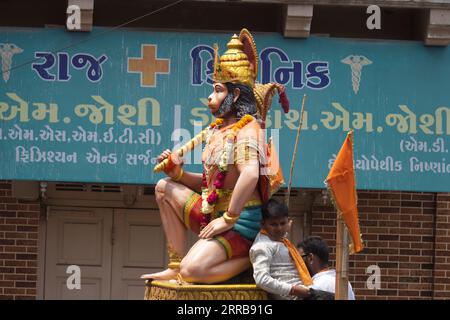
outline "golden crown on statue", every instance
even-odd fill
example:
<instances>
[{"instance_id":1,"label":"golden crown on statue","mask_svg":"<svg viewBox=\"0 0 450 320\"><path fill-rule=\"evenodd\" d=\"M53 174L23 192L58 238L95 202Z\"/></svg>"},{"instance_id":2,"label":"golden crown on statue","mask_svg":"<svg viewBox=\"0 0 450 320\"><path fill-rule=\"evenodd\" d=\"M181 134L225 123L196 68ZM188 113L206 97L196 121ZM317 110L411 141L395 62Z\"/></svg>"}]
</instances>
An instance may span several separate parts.
<instances>
[{"instance_id":1,"label":"golden crown on statue","mask_svg":"<svg viewBox=\"0 0 450 320\"><path fill-rule=\"evenodd\" d=\"M266 127L264 123L272 102L272 98L277 90L280 98L279 102L285 112L289 112L289 102L286 95L284 86L277 83L269 83L265 84L255 83L258 70L258 55L255 42L252 36L248 30L243 28L238 36L234 34L227 45L227 50L219 59L218 50L218 45L214 44L214 68L213 81L220 83L225 83L230 82L236 84L238 83L250 86L253 90L256 102L257 112L262 121L262 128ZM208 129L207 127L175 152L180 156L182 156L193 149L204 141L207 135ZM165 159L154 167L154 172L159 172L165 169L170 160Z\"/></svg>"},{"instance_id":2,"label":"golden crown on statue","mask_svg":"<svg viewBox=\"0 0 450 320\"><path fill-rule=\"evenodd\" d=\"M227 50L219 59L218 49L218 45L214 44L214 70L213 79L215 82L224 83L228 82L245 84L253 88L257 74L258 62L258 56L254 39L248 30L244 28L241 31L239 36L233 35L227 46Z\"/></svg>"}]
</instances>

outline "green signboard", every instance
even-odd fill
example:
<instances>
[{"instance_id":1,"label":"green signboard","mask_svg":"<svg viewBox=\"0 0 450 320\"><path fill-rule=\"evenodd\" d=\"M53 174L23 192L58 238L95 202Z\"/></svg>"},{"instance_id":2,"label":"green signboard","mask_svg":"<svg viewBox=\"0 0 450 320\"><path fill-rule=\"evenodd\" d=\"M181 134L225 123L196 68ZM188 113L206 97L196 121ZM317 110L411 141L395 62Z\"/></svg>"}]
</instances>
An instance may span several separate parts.
<instances>
[{"instance_id":1,"label":"green signboard","mask_svg":"<svg viewBox=\"0 0 450 320\"><path fill-rule=\"evenodd\" d=\"M214 43L218 43L222 54L231 34L135 31L95 29L91 34L67 32L61 29L17 29L1 28L0 33L0 52L2 67L0 82L0 179L154 184L163 176L152 172L156 157L162 150L183 144L213 120L205 101L210 93ZM299 119L301 99L306 93L307 99L293 183L293 187L324 188L323 181L349 129L354 129L354 151L358 189L433 191L450 191L450 49L426 47L417 42L385 41L370 41L313 37L306 39L285 39L279 34L254 34L260 58L258 80L262 83L275 81L285 85L291 104L291 111L285 115L275 100L267 120L267 136L272 136L278 148L284 172L288 173ZM201 171L200 158L201 149L187 156L188 170Z\"/></svg>"}]
</instances>

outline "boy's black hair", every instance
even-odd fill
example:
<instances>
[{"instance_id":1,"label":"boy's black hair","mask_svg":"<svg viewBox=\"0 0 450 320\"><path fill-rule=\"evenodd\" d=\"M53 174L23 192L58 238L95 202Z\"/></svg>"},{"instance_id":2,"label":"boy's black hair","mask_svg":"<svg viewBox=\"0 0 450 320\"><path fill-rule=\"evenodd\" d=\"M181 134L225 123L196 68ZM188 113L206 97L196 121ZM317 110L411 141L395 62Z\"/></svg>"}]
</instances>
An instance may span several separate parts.
<instances>
[{"instance_id":1,"label":"boy's black hair","mask_svg":"<svg viewBox=\"0 0 450 320\"><path fill-rule=\"evenodd\" d=\"M305 254L309 254L311 253L315 255L320 259L321 263L323 266L328 265L329 261L329 248L325 240L319 236L311 236L307 238L303 241L304 242L299 243L297 247L302 248Z\"/></svg>"},{"instance_id":2,"label":"boy's black hair","mask_svg":"<svg viewBox=\"0 0 450 320\"><path fill-rule=\"evenodd\" d=\"M274 199L270 199L269 201L262 206L262 216L263 220L269 219L272 218L281 218L288 217L288 212L289 214L288 208L284 202L280 202Z\"/></svg>"}]
</instances>

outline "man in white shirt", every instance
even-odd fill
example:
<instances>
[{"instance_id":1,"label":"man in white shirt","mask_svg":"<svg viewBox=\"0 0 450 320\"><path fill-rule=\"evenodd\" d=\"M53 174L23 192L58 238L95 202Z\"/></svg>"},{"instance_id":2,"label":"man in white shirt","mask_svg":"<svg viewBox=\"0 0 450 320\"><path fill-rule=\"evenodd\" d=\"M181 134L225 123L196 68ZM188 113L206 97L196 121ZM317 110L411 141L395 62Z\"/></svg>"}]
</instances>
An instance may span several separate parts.
<instances>
[{"instance_id":1,"label":"man in white shirt","mask_svg":"<svg viewBox=\"0 0 450 320\"><path fill-rule=\"evenodd\" d=\"M329 268L329 248L325 240L318 236L312 236L307 238L297 246L299 252L304 260L309 271L312 277L313 283L312 288L318 290L329 292L335 294L336 271ZM348 300L356 300L350 282L348 285Z\"/></svg>"}]
</instances>

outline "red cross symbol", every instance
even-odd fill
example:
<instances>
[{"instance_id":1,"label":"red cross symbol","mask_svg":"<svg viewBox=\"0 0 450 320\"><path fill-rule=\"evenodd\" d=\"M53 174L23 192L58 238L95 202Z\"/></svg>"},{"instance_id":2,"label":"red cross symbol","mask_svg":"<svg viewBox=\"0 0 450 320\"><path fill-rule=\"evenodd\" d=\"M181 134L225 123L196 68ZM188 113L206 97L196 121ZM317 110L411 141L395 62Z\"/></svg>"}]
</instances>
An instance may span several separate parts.
<instances>
[{"instance_id":1,"label":"red cross symbol","mask_svg":"<svg viewBox=\"0 0 450 320\"><path fill-rule=\"evenodd\" d=\"M170 74L170 59L157 59L157 46L145 44L141 46L141 57L137 58L128 58L128 72L133 73L140 73L141 75L140 85L146 87L156 87L156 73L163 74Z\"/></svg>"}]
</instances>

